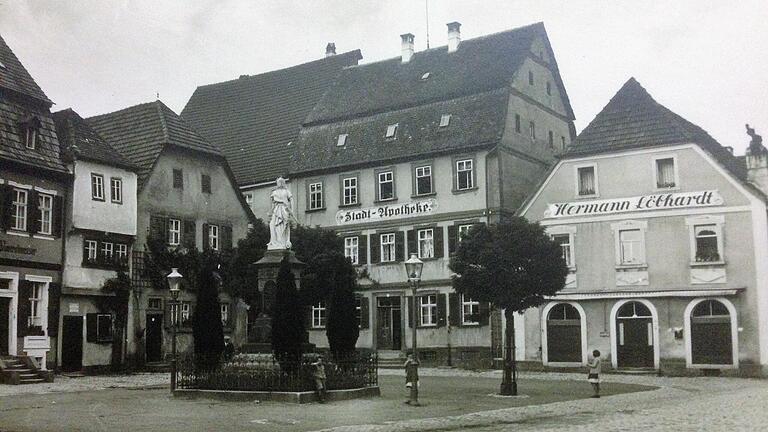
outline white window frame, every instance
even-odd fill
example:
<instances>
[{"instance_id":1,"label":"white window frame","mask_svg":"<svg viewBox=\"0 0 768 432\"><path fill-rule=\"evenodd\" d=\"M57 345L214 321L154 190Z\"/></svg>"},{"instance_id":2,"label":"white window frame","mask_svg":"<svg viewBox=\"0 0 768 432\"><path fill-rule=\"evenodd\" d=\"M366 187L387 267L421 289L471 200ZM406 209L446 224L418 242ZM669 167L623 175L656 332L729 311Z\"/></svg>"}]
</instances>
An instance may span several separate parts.
<instances>
[{"instance_id":1,"label":"white window frame","mask_svg":"<svg viewBox=\"0 0 768 432\"><path fill-rule=\"evenodd\" d=\"M611 224L614 237L615 261L617 267L626 268L642 268L647 267L647 250L646 241L647 221L629 220ZM633 230L639 231L640 239L640 256L638 262L623 262L621 243L621 232L626 231L631 231Z\"/></svg>"},{"instance_id":2,"label":"white window frame","mask_svg":"<svg viewBox=\"0 0 768 432\"><path fill-rule=\"evenodd\" d=\"M395 262L397 253L396 248L396 233L385 233L380 235L380 262ZM385 250L389 250L387 254L385 254ZM385 255L389 257L389 259L385 259Z\"/></svg>"},{"instance_id":3,"label":"white window frame","mask_svg":"<svg viewBox=\"0 0 768 432\"><path fill-rule=\"evenodd\" d=\"M419 306L419 325L422 327L437 327L437 302L438 294L425 294L418 296Z\"/></svg>"},{"instance_id":4,"label":"white window frame","mask_svg":"<svg viewBox=\"0 0 768 432\"><path fill-rule=\"evenodd\" d=\"M28 201L29 195L27 190L17 188L13 188L14 194L12 205L14 209L12 214L13 224L10 228L14 230L25 231L27 230L28 216Z\"/></svg>"},{"instance_id":5,"label":"white window frame","mask_svg":"<svg viewBox=\"0 0 768 432\"><path fill-rule=\"evenodd\" d=\"M223 302L224 303L220 303L220 307L221 321L223 326L227 328L229 316L229 303Z\"/></svg>"},{"instance_id":6,"label":"white window frame","mask_svg":"<svg viewBox=\"0 0 768 432\"><path fill-rule=\"evenodd\" d=\"M105 262L108 262L114 258L114 243L110 242L101 242L101 250L103 258Z\"/></svg>"},{"instance_id":7,"label":"white window frame","mask_svg":"<svg viewBox=\"0 0 768 432\"><path fill-rule=\"evenodd\" d=\"M324 208L324 191L323 182L313 182L308 184L308 206L309 210L318 210Z\"/></svg>"},{"instance_id":8,"label":"white window frame","mask_svg":"<svg viewBox=\"0 0 768 432\"><path fill-rule=\"evenodd\" d=\"M428 195L434 193L434 185L432 175L432 165L423 165L415 167L415 189L416 195ZM419 188L419 179L429 177L430 191L421 191Z\"/></svg>"},{"instance_id":9,"label":"white window frame","mask_svg":"<svg viewBox=\"0 0 768 432\"><path fill-rule=\"evenodd\" d=\"M181 302L180 325L184 325L189 322L191 314L191 303L189 302Z\"/></svg>"},{"instance_id":10,"label":"white window frame","mask_svg":"<svg viewBox=\"0 0 768 432\"><path fill-rule=\"evenodd\" d=\"M654 175L652 180L653 182L652 186L654 190L661 191L677 190L680 189L680 184L678 168L678 164L677 155L671 155L667 154L663 155L654 156L651 161L652 165L652 171ZM671 158L673 165L674 186L668 187L659 187L658 184L659 175L658 166L658 160L665 160Z\"/></svg>"},{"instance_id":11,"label":"white window frame","mask_svg":"<svg viewBox=\"0 0 768 432\"><path fill-rule=\"evenodd\" d=\"M32 150L36 149L37 142L38 140L39 132L37 128L30 125L25 126L25 147Z\"/></svg>"},{"instance_id":12,"label":"white window frame","mask_svg":"<svg viewBox=\"0 0 768 432\"><path fill-rule=\"evenodd\" d=\"M474 188L474 159L470 158L464 159L459 159L455 161L456 175L456 190L458 191L469 190ZM467 182L467 186L462 188L461 185L461 174L468 173Z\"/></svg>"},{"instance_id":13,"label":"white window frame","mask_svg":"<svg viewBox=\"0 0 768 432\"><path fill-rule=\"evenodd\" d=\"M588 163L584 164L578 164L574 165L574 186L575 184L574 193L576 198L590 198L599 196L599 180L597 164L595 163ZM580 180L579 169L590 168L590 166L593 170L594 184L594 194L580 194Z\"/></svg>"},{"instance_id":14,"label":"white window frame","mask_svg":"<svg viewBox=\"0 0 768 432\"><path fill-rule=\"evenodd\" d=\"M211 250L218 251L220 246L219 235L220 230L218 225L210 224L208 227L208 245Z\"/></svg>"},{"instance_id":15,"label":"white window frame","mask_svg":"<svg viewBox=\"0 0 768 432\"><path fill-rule=\"evenodd\" d=\"M474 224L461 224L457 226L457 233L458 237L457 240L457 244L460 244L462 240L462 236L470 231L473 225Z\"/></svg>"},{"instance_id":16,"label":"white window frame","mask_svg":"<svg viewBox=\"0 0 768 432\"><path fill-rule=\"evenodd\" d=\"M319 329L325 328L327 323L327 310L322 301L312 305L312 328Z\"/></svg>"},{"instance_id":17,"label":"white window frame","mask_svg":"<svg viewBox=\"0 0 768 432\"><path fill-rule=\"evenodd\" d=\"M51 235L53 225L52 221L53 215L53 204L54 198L52 195L44 194L38 194L38 209L40 217L40 227L39 234Z\"/></svg>"},{"instance_id":18,"label":"white window frame","mask_svg":"<svg viewBox=\"0 0 768 432\"><path fill-rule=\"evenodd\" d=\"M128 253L128 248L127 244L123 243L116 243L115 246L115 250L114 255L120 263L127 263Z\"/></svg>"},{"instance_id":19,"label":"white window frame","mask_svg":"<svg viewBox=\"0 0 768 432\"><path fill-rule=\"evenodd\" d=\"M535 122L532 120L530 120L529 123L529 133L531 140L536 140L536 129Z\"/></svg>"},{"instance_id":20,"label":"white window frame","mask_svg":"<svg viewBox=\"0 0 768 432\"><path fill-rule=\"evenodd\" d=\"M105 201L104 184L104 176L101 174L91 173L91 178L92 200Z\"/></svg>"},{"instance_id":21,"label":"white window frame","mask_svg":"<svg viewBox=\"0 0 768 432\"><path fill-rule=\"evenodd\" d=\"M359 199L358 186L358 179L355 175L350 177L344 177L342 180L342 195L343 205L353 205L358 204Z\"/></svg>"},{"instance_id":22,"label":"white window frame","mask_svg":"<svg viewBox=\"0 0 768 432\"><path fill-rule=\"evenodd\" d=\"M396 139L397 131L399 125L400 124L396 123L387 126L387 129L385 134L385 138L390 139Z\"/></svg>"},{"instance_id":23,"label":"white window frame","mask_svg":"<svg viewBox=\"0 0 768 432\"><path fill-rule=\"evenodd\" d=\"M575 226L551 226L546 229L547 234L554 240L554 236L563 235L569 235L569 243L570 263L568 267L570 271L575 272L576 268L576 259L575 236L577 229Z\"/></svg>"},{"instance_id":24,"label":"white window frame","mask_svg":"<svg viewBox=\"0 0 768 432\"><path fill-rule=\"evenodd\" d=\"M470 298L465 296L464 294L460 294L461 310L461 321L463 326L472 325L478 325L480 324L479 320L472 320L471 315L476 317L479 312L479 301L475 301ZM469 313L466 312L469 310Z\"/></svg>"},{"instance_id":25,"label":"white window frame","mask_svg":"<svg viewBox=\"0 0 768 432\"><path fill-rule=\"evenodd\" d=\"M379 201L385 201L394 200L396 196L395 192L394 175L394 170L388 170L386 171L379 172L376 174L377 178L377 187L378 195L377 197ZM392 192L390 197L384 198L382 194L382 185L386 183L390 183Z\"/></svg>"},{"instance_id":26,"label":"white window frame","mask_svg":"<svg viewBox=\"0 0 768 432\"><path fill-rule=\"evenodd\" d=\"M685 222L689 232L689 236L690 266L696 266L719 265L725 264L725 255L723 229L725 219L723 215L704 215L685 218ZM715 261L696 261L697 248L696 241L696 228L702 226L711 226L717 237L717 247L720 260Z\"/></svg>"},{"instance_id":27,"label":"white window frame","mask_svg":"<svg viewBox=\"0 0 768 432\"><path fill-rule=\"evenodd\" d=\"M181 241L181 220L177 219L169 219L168 226L168 244L171 246L178 246Z\"/></svg>"},{"instance_id":28,"label":"white window frame","mask_svg":"<svg viewBox=\"0 0 768 432\"><path fill-rule=\"evenodd\" d=\"M349 258L353 265L359 265L359 237L357 236L344 237L344 249L345 257Z\"/></svg>"},{"instance_id":29,"label":"white window frame","mask_svg":"<svg viewBox=\"0 0 768 432\"><path fill-rule=\"evenodd\" d=\"M426 228L417 230L417 251L419 259L430 259L435 257L434 228ZM430 250L431 246L431 254L429 254Z\"/></svg>"},{"instance_id":30,"label":"white window frame","mask_svg":"<svg viewBox=\"0 0 768 432\"><path fill-rule=\"evenodd\" d=\"M439 127L443 128L449 126L451 118L451 114L442 114L441 117L439 125Z\"/></svg>"},{"instance_id":31,"label":"white window frame","mask_svg":"<svg viewBox=\"0 0 768 432\"><path fill-rule=\"evenodd\" d=\"M123 202L122 185L122 179L117 177L111 177L110 182L111 202L120 204Z\"/></svg>"},{"instance_id":32,"label":"white window frame","mask_svg":"<svg viewBox=\"0 0 768 432\"><path fill-rule=\"evenodd\" d=\"M86 258L87 262L96 262L98 255L98 242L95 240L85 240L86 245L85 249L87 250L88 254Z\"/></svg>"},{"instance_id":33,"label":"white window frame","mask_svg":"<svg viewBox=\"0 0 768 432\"><path fill-rule=\"evenodd\" d=\"M45 309L45 291L48 283L43 282L36 282L32 282L32 287L29 299L30 305L30 312L28 325L35 326L43 326L43 317L44 313L43 309Z\"/></svg>"},{"instance_id":34,"label":"white window frame","mask_svg":"<svg viewBox=\"0 0 768 432\"><path fill-rule=\"evenodd\" d=\"M170 304L170 314L171 324L174 325L178 326L180 323L180 307L181 303L179 302L174 302Z\"/></svg>"}]
</instances>

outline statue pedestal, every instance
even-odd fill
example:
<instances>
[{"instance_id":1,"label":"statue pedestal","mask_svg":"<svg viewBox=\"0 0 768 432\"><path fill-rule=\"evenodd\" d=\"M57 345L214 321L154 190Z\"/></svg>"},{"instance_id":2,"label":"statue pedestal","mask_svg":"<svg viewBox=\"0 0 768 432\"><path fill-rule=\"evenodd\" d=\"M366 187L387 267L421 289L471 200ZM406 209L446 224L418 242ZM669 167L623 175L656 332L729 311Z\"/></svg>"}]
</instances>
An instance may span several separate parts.
<instances>
[{"instance_id":1,"label":"statue pedestal","mask_svg":"<svg viewBox=\"0 0 768 432\"><path fill-rule=\"evenodd\" d=\"M286 256L294 279L297 292L301 287L301 271L307 265L296 258L295 253L290 250L280 249L278 250L267 250L262 258L254 263L258 274L257 279L257 286L260 300L258 317L250 327L248 341L248 345L259 346L259 352L264 352L264 348L268 345L271 352L271 319L277 285L277 278L282 261ZM308 344L308 332L305 332L303 342Z\"/></svg>"}]
</instances>

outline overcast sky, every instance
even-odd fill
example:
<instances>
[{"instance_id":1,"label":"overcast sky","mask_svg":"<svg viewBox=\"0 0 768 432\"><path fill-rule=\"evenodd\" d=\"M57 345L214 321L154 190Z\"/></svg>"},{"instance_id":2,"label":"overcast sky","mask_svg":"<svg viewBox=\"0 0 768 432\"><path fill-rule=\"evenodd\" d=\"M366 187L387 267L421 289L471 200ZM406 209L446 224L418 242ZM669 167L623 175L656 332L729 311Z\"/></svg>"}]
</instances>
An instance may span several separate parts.
<instances>
[{"instance_id":1,"label":"overcast sky","mask_svg":"<svg viewBox=\"0 0 768 432\"><path fill-rule=\"evenodd\" d=\"M400 33L415 33L417 51L426 48L425 0L273 0L0 0L0 33L59 110L70 106L85 117L156 99L156 94L176 112L180 112L197 86L281 68L323 57L327 41L335 42L339 53L360 48L366 63L399 56ZM585 127L629 77L634 76L662 104L705 129L722 144L732 146L741 154L749 141L743 129L747 121L768 139L768 0L711 1L699 0L536 0L429 0L429 39L432 47L446 44L446 22L460 21L463 40L540 21L545 23L576 117L577 132Z\"/></svg>"}]
</instances>

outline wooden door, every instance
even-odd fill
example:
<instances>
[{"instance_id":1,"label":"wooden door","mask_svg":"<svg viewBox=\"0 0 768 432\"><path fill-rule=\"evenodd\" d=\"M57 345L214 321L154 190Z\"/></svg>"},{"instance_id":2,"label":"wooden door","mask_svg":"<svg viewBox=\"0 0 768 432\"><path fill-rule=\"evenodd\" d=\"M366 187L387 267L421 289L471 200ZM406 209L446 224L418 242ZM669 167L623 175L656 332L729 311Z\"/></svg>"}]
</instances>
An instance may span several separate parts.
<instances>
[{"instance_id":1,"label":"wooden door","mask_svg":"<svg viewBox=\"0 0 768 432\"><path fill-rule=\"evenodd\" d=\"M626 367L649 368L654 367L654 346L652 318L633 318L623 319L619 318L617 321L617 353L618 367Z\"/></svg>"},{"instance_id":2,"label":"wooden door","mask_svg":"<svg viewBox=\"0 0 768 432\"><path fill-rule=\"evenodd\" d=\"M62 324L62 355L61 360L62 370L67 371L78 371L82 369L83 343L83 316L64 316Z\"/></svg>"},{"instance_id":3,"label":"wooden door","mask_svg":"<svg viewBox=\"0 0 768 432\"><path fill-rule=\"evenodd\" d=\"M146 362L158 362L162 360L162 320L163 316L160 314L147 314L146 319Z\"/></svg>"},{"instance_id":4,"label":"wooden door","mask_svg":"<svg viewBox=\"0 0 768 432\"><path fill-rule=\"evenodd\" d=\"M377 348L383 350L389 350L393 349L393 339L392 316L391 309L388 305L384 307L380 305L377 309Z\"/></svg>"},{"instance_id":5,"label":"wooden door","mask_svg":"<svg viewBox=\"0 0 768 432\"><path fill-rule=\"evenodd\" d=\"M9 347L10 339L9 312L10 298L6 297L0 297L0 355L5 355L9 354L10 346Z\"/></svg>"}]
</instances>

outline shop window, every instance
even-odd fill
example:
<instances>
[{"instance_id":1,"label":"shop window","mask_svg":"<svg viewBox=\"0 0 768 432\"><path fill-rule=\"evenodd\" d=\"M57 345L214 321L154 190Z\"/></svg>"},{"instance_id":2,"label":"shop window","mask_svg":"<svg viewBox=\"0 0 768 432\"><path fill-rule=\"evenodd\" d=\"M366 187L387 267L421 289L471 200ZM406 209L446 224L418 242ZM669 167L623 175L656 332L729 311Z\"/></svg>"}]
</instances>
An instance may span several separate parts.
<instances>
[{"instance_id":1,"label":"shop window","mask_svg":"<svg viewBox=\"0 0 768 432\"><path fill-rule=\"evenodd\" d=\"M103 175L99 174L91 173L92 199L98 201L104 201L104 180Z\"/></svg>"},{"instance_id":2,"label":"shop window","mask_svg":"<svg viewBox=\"0 0 768 432\"><path fill-rule=\"evenodd\" d=\"M418 297L419 301L420 321L419 321L421 326L437 326L437 295L432 294Z\"/></svg>"},{"instance_id":3,"label":"shop window","mask_svg":"<svg viewBox=\"0 0 768 432\"><path fill-rule=\"evenodd\" d=\"M432 166L421 166L415 168L416 191L416 195L425 195L433 193L432 176Z\"/></svg>"},{"instance_id":4,"label":"shop window","mask_svg":"<svg viewBox=\"0 0 768 432\"><path fill-rule=\"evenodd\" d=\"M312 328L325 328L326 324L327 316L327 310L323 302L319 302L312 306Z\"/></svg>"},{"instance_id":5,"label":"shop window","mask_svg":"<svg viewBox=\"0 0 768 432\"><path fill-rule=\"evenodd\" d=\"M582 362L582 353L581 316L579 312L573 305L565 303L561 303L553 306L547 315L546 327L547 335L547 361L552 362L573 363Z\"/></svg>"},{"instance_id":6,"label":"shop window","mask_svg":"<svg viewBox=\"0 0 768 432\"><path fill-rule=\"evenodd\" d=\"M691 363L696 364L732 365L734 361L733 356L733 344L731 315L728 309L720 300L705 300L698 303L691 312L690 324L691 352Z\"/></svg>"},{"instance_id":7,"label":"shop window","mask_svg":"<svg viewBox=\"0 0 768 432\"><path fill-rule=\"evenodd\" d=\"M349 259L352 264L355 265L359 264L359 238L356 236L344 238L344 247L345 257Z\"/></svg>"}]
</instances>

